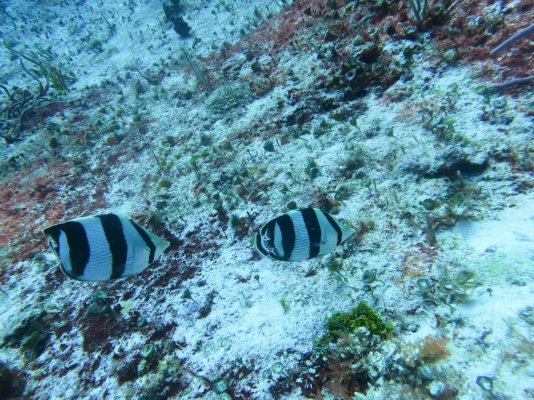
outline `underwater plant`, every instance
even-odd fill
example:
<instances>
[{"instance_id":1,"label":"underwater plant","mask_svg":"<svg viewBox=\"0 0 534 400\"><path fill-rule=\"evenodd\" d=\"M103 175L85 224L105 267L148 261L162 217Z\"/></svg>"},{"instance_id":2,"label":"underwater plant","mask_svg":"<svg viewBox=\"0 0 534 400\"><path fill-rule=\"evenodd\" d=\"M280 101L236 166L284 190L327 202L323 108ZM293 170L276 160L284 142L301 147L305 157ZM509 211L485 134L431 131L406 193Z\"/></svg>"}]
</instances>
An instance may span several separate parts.
<instances>
[{"instance_id":1,"label":"underwater plant","mask_svg":"<svg viewBox=\"0 0 534 400\"><path fill-rule=\"evenodd\" d=\"M411 11L414 15L418 23L421 24L426 18L428 14L428 0L409 0L408 4Z\"/></svg>"},{"instance_id":2,"label":"underwater plant","mask_svg":"<svg viewBox=\"0 0 534 400\"><path fill-rule=\"evenodd\" d=\"M523 38L534 33L534 24L532 24L527 27L520 30L492 50L489 54L490 56L494 56L512 45ZM491 85L488 89L498 89L503 88L525 84L532 82L534 79L534 75L529 75L529 76L511 79L504 82L496 83Z\"/></svg>"},{"instance_id":3,"label":"underwater plant","mask_svg":"<svg viewBox=\"0 0 534 400\"><path fill-rule=\"evenodd\" d=\"M0 135L8 145L18 140L21 132L24 128L24 122L39 110L49 106L54 103L60 103L54 98L67 93L68 87L74 80L74 75L64 72L61 65L54 65L52 61L57 56L49 49L39 49L35 52L25 52L17 50L6 44L8 50L20 57L20 64L25 74L37 83L37 88L33 88L13 86L9 87L0 83L0 89L8 97L0 105L0 128L2 132ZM27 67L22 60L31 63L31 67ZM49 91L54 88L54 92Z\"/></svg>"},{"instance_id":4,"label":"underwater plant","mask_svg":"<svg viewBox=\"0 0 534 400\"><path fill-rule=\"evenodd\" d=\"M534 24L531 24L531 25L525 28L520 30L491 51L490 54L492 56L511 46L512 44L525 37L533 33L534 33Z\"/></svg>"},{"instance_id":5,"label":"underwater plant","mask_svg":"<svg viewBox=\"0 0 534 400\"><path fill-rule=\"evenodd\" d=\"M62 94L66 93L70 84L74 82L74 77L72 74L62 71L62 65L55 66L52 60L56 59L57 55L52 50L40 48L35 52L25 52L19 51L10 46L6 45L7 49L32 64L32 68L28 70L21 60L20 63L23 70L38 83L41 95L45 95L48 88L48 85L59 93ZM41 79L44 79L44 85L42 84Z\"/></svg>"},{"instance_id":6,"label":"underwater plant","mask_svg":"<svg viewBox=\"0 0 534 400\"><path fill-rule=\"evenodd\" d=\"M204 69L202 69L196 60L196 57L188 50L184 47L182 47L182 53L183 59L189 67L195 76L198 83L201 87L210 92L214 88L212 83L210 80L208 75Z\"/></svg>"},{"instance_id":7,"label":"underwater plant","mask_svg":"<svg viewBox=\"0 0 534 400\"><path fill-rule=\"evenodd\" d=\"M326 344L332 342L337 342L340 338L353 332L359 328L364 328L372 334L384 338L393 333L393 325L383 320L379 313L366 303L361 300L354 308L347 312L335 312L326 322L327 333L319 340L319 344Z\"/></svg>"},{"instance_id":8,"label":"underwater plant","mask_svg":"<svg viewBox=\"0 0 534 400\"><path fill-rule=\"evenodd\" d=\"M447 272L436 281L425 278L421 278L416 281L416 285L420 291L424 301L436 305L444 304L452 308L454 304L458 304L467 302L474 289L480 285L474 272L465 268L452 276Z\"/></svg>"}]
</instances>

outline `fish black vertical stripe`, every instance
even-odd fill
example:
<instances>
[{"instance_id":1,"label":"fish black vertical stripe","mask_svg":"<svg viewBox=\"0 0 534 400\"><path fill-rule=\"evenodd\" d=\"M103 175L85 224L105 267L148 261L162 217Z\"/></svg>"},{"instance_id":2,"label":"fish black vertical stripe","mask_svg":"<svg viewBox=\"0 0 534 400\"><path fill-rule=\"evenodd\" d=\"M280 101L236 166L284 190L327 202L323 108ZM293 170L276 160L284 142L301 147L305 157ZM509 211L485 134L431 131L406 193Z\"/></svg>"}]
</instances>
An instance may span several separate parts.
<instances>
[{"instance_id":1,"label":"fish black vertical stripe","mask_svg":"<svg viewBox=\"0 0 534 400\"><path fill-rule=\"evenodd\" d=\"M72 275L76 277L84 274L85 268L88 262L89 262L90 250L89 244L86 232L82 224L78 222L72 221L57 225L57 228L63 232L66 236L69 249L69 254L71 265Z\"/></svg>"},{"instance_id":2,"label":"fish black vertical stripe","mask_svg":"<svg viewBox=\"0 0 534 400\"><path fill-rule=\"evenodd\" d=\"M321 241L321 231L318 219L315 210L312 208L307 208L301 210L302 217L304 221L308 234L310 246L309 257L310 258L316 257L319 254Z\"/></svg>"},{"instance_id":3,"label":"fish black vertical stripe","mask_svg":"<svg viewBox=\"0 0 534 400\"><path fill-rule=\"evenodd\" d=\"M50 245L57 254L59 257L59 247L60 249L59 238L60 231L57 226L54 226L47 228L43 231L48 237L49 235L49 243Z\"/></svg>"},{"instance_id":4,"label":"fish black vertical stripe","mask_svg":"<svg viewBox=\"0 0 534 400\"><path fill-rule=\"evenodd\" d=\"M274 242L275 229L276 225L276 221L271 221L267 226L267 236Z\"/></svg>"},{"instance_id":5,"label":"fish black vertical stripe","mask_svg":"<svg viewBox=\"0 0 534 400\"><path fill-rule=\"evenodd\" d=\"M276 222L280 228L281 233L282 237L281 239L284 252L282 259L285 260L289 260L290 257L295 246L295 239L296 241L294 226L290 216L284 214L276 219Z\"/></svg>"},{"instance_id":6,"label":"fish black vertical stripe","mask_svg":"<svg viewBox=\"0 0 534 400\"><path fill-rule=\"evenodd\" d=\"M112 270L110 279L120 278L124 273L127 256L127 244L124 235L122 224L118 216L111 214L99 215L102 225L112 256Z\"/></svg>"},{"instance_id":7,"label":"fish black vertical stripe","mask_svg":"<svg viewBox=\"0 0 534 400\"><path fill-rule=\"evenodd\" d=\"M154 261L155 254L156 250L156 246L151 239L144 229L139 226L138 224L131 220L129 220L130 222L139 234L149 248L150 249L150 253L148 262L151 263Z\"/></svg>"},{"instance_id":8,"label":"fish black vertical stripe","mask_svg":"<svg viewBox=\"0 0 534 400\"><path fill-rule=\"evenodd\" d=\"M276 221L272 220L270 221L262 227L260 231L261 235L265 235L267 233L268 236L268 237L272 239L273 236L272 236L275 223L275 222ZM269 230L268 234L267 232Z\"/></svg>"},{"instance_id":9,"label":"fish black vertical stripe","mask_svg":"<svg viewBox=\"0 0 534 400\"><path fill-rule=\"evenodd\" d=\"M324 217L325 216L332 227L336 231L337 235L337 245L339 245L342 241L342 233L341 229L338 224L328 213L324 212L323 213Z\"/></svg>"},{"instance_id":10,"label":"fish black vertical stripe","mask_svg":"<svg viewBox=\"0 0 534 400\"><path fill-rule=\"evenodd\" d=\"M280 254L279 256L274 245L274 239L276 223L276 220L270 220L261 230L261 234L265 236L267 239L268 250L261 243L259 248L264 250L266 255L278 260L283 260Z\"/></svg>"}]
</instances>

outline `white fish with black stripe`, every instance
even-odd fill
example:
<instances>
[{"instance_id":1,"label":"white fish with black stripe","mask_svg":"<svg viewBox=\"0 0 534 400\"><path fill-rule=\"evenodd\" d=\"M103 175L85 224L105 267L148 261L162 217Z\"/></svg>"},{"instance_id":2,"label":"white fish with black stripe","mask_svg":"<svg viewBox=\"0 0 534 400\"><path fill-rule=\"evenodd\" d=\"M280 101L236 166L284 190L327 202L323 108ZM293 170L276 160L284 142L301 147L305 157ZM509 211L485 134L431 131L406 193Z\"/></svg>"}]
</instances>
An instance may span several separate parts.
<instances>
[{"instance_id":1,"label":"white fish with black stripe","mask_svg":"<svg viewBox=\"0 0 534 400\"><path fill-rule=\"evenodd\" d=\"M271 220L264 225L257 234L255 240L255 246L260 253L274 260L295 262L302 261L325 255L335 250L337 246L353 234L354 230L345 224L337 221L326 212L316 208L306 208L288 212Z\"/></svg>"},{"instance_id":2,"label":"white fish with black stripe","mask_svg":"<svg viewBox=\"0 0 534 400\"><path fill-rule=\"evenodd\" d=\"M167 241L158 237L128 218L114 214L105 214L78 218L46 228L42 231L47 235L50 246L59 259L62 272L68 277L82 281L103 281L126 277L140 272L160 256L169 245Z\"/></svg>"}]
</instances>

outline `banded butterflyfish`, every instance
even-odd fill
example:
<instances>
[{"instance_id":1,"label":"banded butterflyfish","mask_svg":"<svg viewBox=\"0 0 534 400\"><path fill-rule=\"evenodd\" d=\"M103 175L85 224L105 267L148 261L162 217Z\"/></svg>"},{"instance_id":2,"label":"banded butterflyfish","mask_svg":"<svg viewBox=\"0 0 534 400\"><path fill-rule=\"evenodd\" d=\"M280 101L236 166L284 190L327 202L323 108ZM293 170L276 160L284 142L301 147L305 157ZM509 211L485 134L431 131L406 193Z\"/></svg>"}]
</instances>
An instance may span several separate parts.
<instances>
[{"instance_id":1,"label":"banded butterflyfish","mask_svg":"<svg viewBox=\"0 0 534 400\"><path fill-rule=\"evenodd\" d=\"M353 234L354 230L343 223L337 221L325 211L315 208L306 208L288 212L271 220L264 225L257 234L255 240L255 246L260 253L274 260L295 262L306 260L327 254L335 250L337 246Z\"/></svg>"},{"instance_id":2,"label":"banded butterflyfish","mask_svg":"<svg viewBox=\"0 0 534 400\"><path fill-rule=\"evenodd\" d=\"M158 237L128 218L114 214L105 214L78 218L46 228L43 232L47 235L50 246L59 259L62 272L69 277L81 281L103 281L126 277L140 272L160 256L169 245L167 241Z\"/></svg>"}]
</instances>

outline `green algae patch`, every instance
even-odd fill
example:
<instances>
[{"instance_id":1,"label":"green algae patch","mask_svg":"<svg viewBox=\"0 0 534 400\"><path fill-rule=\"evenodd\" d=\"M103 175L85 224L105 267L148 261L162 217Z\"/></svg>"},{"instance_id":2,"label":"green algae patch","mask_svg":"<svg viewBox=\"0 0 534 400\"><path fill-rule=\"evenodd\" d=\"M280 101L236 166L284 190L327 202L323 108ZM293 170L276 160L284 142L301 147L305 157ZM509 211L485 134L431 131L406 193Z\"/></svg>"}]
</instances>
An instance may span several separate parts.
<instances>
[{"instance_id":1,"label":"green algae patch","mask_svg":"<svg viewBox=\"0 0 534 400\"><path fill-rule=\"evenodd\" d=\"M320 343L324 344L332 342L337 342L338 339L353 332L360 327L364 327L372 334L384 338L393 333L393 325L383 320L379 313L362 300L352 309L346 313L340 312L334 313L326 322L327 333L321 338Z\"/></svg>"}]
</instances>

